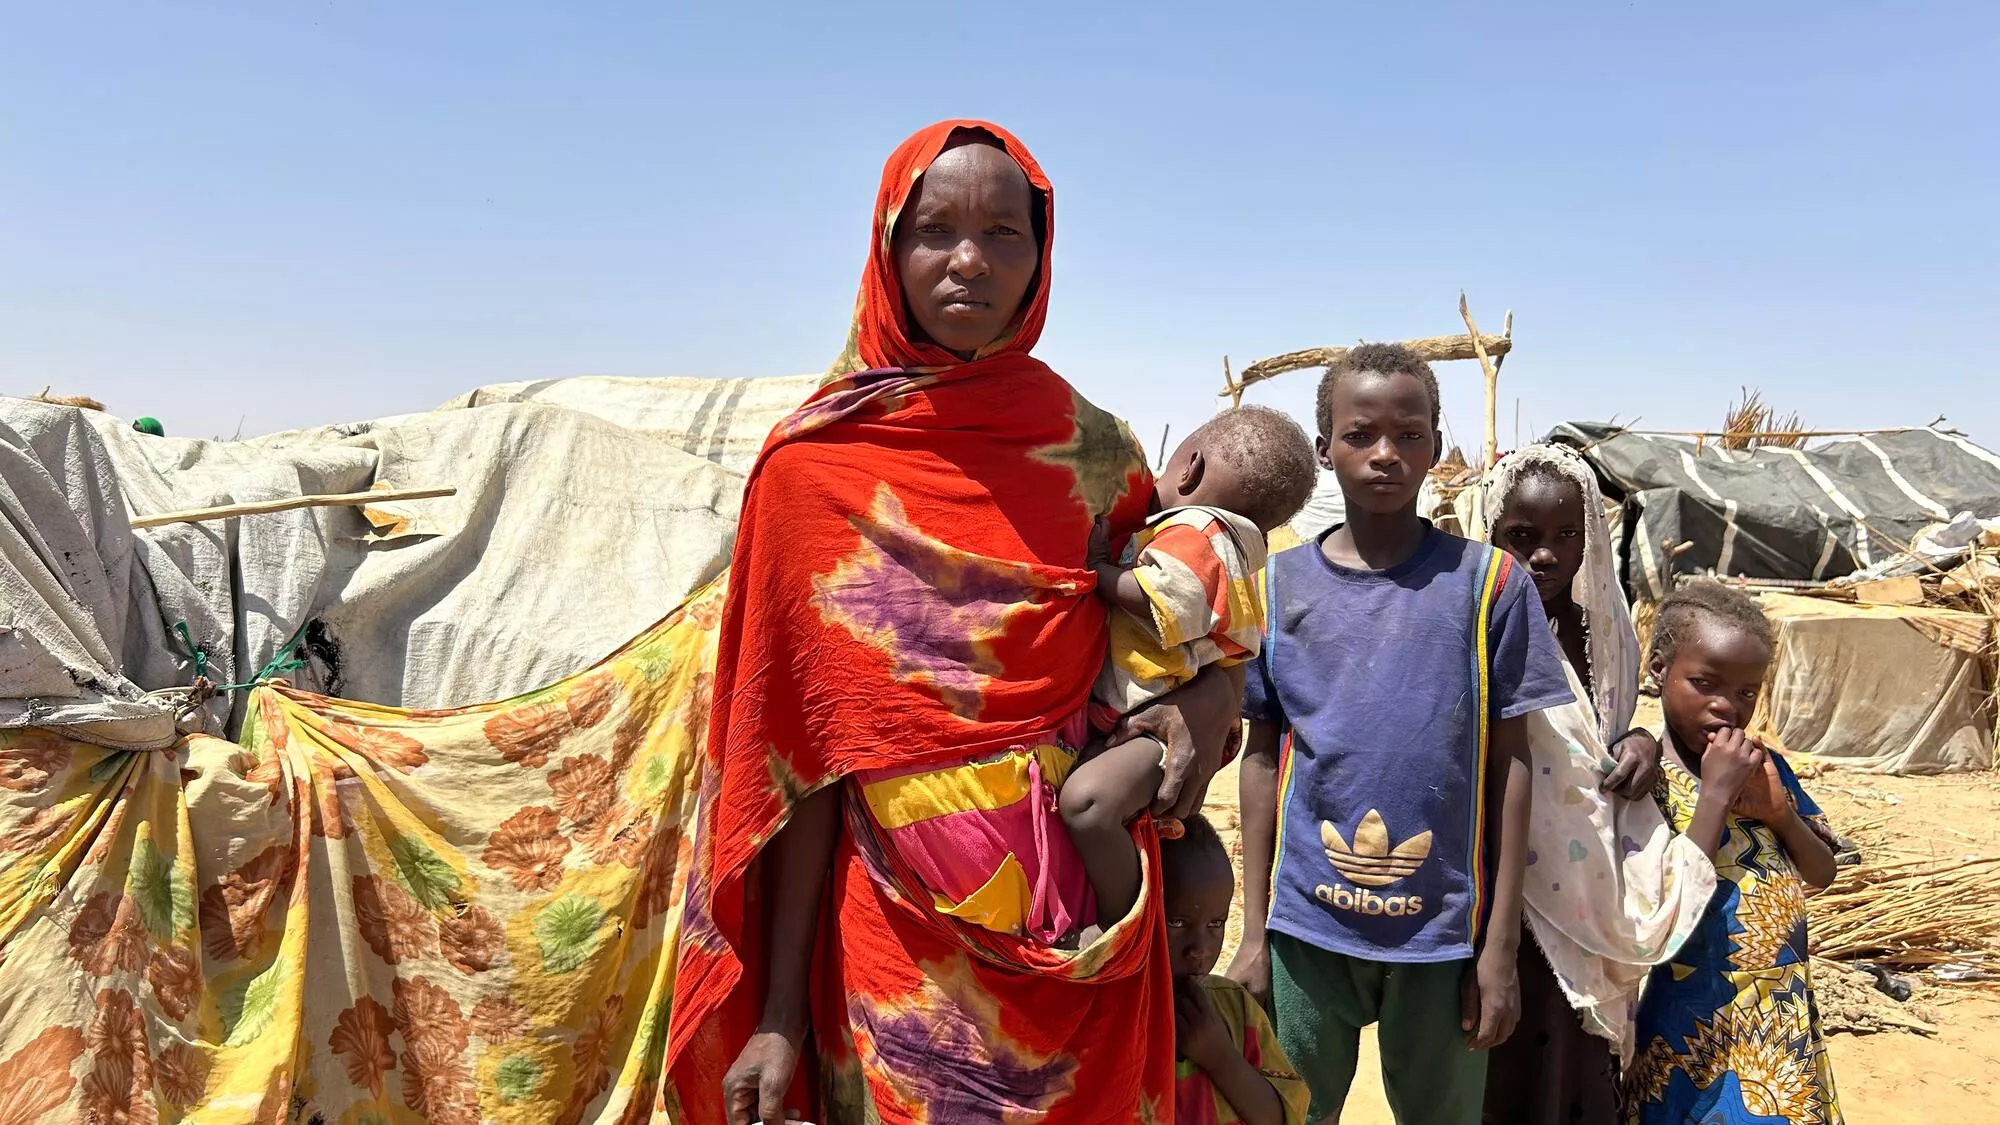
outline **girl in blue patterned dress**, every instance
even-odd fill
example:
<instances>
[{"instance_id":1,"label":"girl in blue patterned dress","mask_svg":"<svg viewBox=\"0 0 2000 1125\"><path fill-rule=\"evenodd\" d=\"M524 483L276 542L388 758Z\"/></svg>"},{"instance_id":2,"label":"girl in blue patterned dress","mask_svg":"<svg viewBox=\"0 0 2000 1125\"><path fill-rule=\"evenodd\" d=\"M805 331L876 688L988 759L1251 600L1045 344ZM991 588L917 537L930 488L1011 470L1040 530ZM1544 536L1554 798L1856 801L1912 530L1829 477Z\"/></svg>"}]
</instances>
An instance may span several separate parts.
<instances>
[{"instance_id":1,"label":"girl in blue patterned dress","mask_svg":"<svg viewBox=\"0 0 2000 1125\"><path fill-rule=\"evenodd\" d=\"M1824 888L1835 876L1835 862L1823 816L1781 756L1746 735L1772 653L1772 629L1753 599L1730 587L1711 582L1687 584L1667 598L1657 619L1651 664L1661 690L1668 735L1657 796L1670 824L1713 858L1719 878L1708 913L1675 958L1653 970L1638 1012L1638 1052L1625 1078L1627 1118L1632 1125L1838 1125L1842 1122L1810 980L1804 887Z\"/></svg>"}]
</instances>

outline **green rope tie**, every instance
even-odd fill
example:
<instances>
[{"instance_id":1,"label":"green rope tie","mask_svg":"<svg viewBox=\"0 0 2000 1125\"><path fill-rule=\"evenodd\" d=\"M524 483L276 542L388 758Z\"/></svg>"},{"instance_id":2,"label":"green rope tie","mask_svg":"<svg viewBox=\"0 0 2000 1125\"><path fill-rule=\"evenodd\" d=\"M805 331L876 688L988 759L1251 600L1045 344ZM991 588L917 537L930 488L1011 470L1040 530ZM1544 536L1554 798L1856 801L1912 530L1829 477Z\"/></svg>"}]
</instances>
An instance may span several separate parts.
<instances>
[{"instance_id":1,"label":"green rope tie","mask_svg":"<svg viewBox=\"0 0 2000 1125\"><path fill-rule=\"evenodd\" d=\"M205 678L207 669L207 654L195 645L191 638L189 627L185 621L175 623L173 629L193 661L195 677L198 679Z\"/></svg>"},{"instance_id":2,"label":"green rope tie","mask_svg":"<svg viewBox=\"0 0 2000 1125\"><path fill-rule=\"evenodd\" d=\"M265 681L287 675L306 666L306 658L299 653L308 626L303 622L288 641L256 675L246 682L214 686L213 690L218 694L252 688ZM193 643L187 622L175 622L173 629L192 659L196 679L206 678L208 663L207 654Z\"/></svg>"}]
</instances>

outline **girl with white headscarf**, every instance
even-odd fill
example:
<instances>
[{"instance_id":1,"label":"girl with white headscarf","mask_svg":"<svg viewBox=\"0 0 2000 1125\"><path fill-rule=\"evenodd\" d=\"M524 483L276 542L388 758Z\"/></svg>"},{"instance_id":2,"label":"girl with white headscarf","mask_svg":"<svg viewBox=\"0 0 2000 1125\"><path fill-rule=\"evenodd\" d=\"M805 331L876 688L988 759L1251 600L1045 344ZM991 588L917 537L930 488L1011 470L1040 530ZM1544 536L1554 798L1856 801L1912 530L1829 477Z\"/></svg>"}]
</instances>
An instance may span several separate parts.
<instances>
[{"instance_id":1,"label":"girl with white headscarf","mask_svg":"<svg viewBox=\"0 0 2000 1125\"><path fill-rule=\"evenodd\" d=\"M1521 1022L1489 1062L1485 1120L1510 1125L1610 1125L1619 1119L1616 1066L1632 1056L1637 995L1651 968L1676 952L1702 915L1716 884L1712 864L1690 840L1672 833L1649 793L1658 774L1659 745L1648 732L1631 730L1640 666L1637 640L1613 566L1603 502L1593 469L1568 447L1542 444L1510 454L1488 476L1483 508L1494 544L1514 554L1531 572L1563 654L1577 702L1529 716L1533 795L1523 910L1533 941L1520 943Z\"/></svg>"}]
</instances>

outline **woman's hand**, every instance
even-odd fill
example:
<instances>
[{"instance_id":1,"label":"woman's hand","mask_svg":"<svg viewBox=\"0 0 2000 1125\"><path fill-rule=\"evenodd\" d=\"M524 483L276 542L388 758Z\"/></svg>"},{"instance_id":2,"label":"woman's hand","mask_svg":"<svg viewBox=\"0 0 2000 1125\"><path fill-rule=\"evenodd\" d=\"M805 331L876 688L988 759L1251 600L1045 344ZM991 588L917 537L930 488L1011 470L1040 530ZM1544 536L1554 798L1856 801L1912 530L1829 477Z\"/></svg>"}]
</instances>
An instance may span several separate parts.
<instances>
[{"instance_id":1,"label":"woman's hand","mask_svg":"<svg viewBox=\"0 0 2000 1125\"><path fill-rule=\"evenodd\" d=\"M769 957L762 1014L757 1029L723 1078L724 1105L730 1125L783 1125L788 1119L783 1100L793 1080L809 1022L810 959L815 948L823 893L838 841L842 806L840 786L826 786L795 804L790 819L767 846L762 859Z\"/></svg>"},{"instance_id":2,"label":"woman's hand","mask_svg":"<svg viewBox=\"0 0 2000 1125\"><path fill-rule=\"evenodd\" d=\"M1662 746L1651 732L1636 728L1622 737L1611 749L1617 762L1601 783L1600 788L1626 800L1639 800L1651 794L1659 780Z\"/></svg>"},{"instance_id":3,"label":"woman's hand","mask_svg":"<svg viewBox=\"0 0 2000 1125\"><path fill-rule=\"evenodd\" d=\"M752 1036L727 1073L723 1081L724 1099L729 1125L784 1125L791 1118L783 1103L799 1063L801 1045L791 1037L777 1032L762 1032Z\"/></svg>"},{"instance_id":4,"label":"woman's hand","mask_svg":"<svg viewBox=\"0 0 2000 1125\"><path fill-rule=\"evenodd\" d=\"M1180 1056L1206 1071L1216 1071L1229 1056L1238 1052L1226 1025L1221 1018L1205 988L1192 978L1176 978L1173 984L1176 1039L1177 1050Z\"/></svg>"},{"instance_id":5,"label":"woman's hand","mask_svg":"<svg viewBox=\"0 0 2000 1125\"><path fill-rule=\"evenodd\" d=\"M1167 747L1164 778L1150 811L1155 815L1182 819L1200 811L1210 779L1226 759L1229 748L1240 735L1243 669L1209 665L1194 680L1143 709L1125 717L1106 742L1114 746L1140 736L1152 737Z\"/></svg>"}]
</instances>

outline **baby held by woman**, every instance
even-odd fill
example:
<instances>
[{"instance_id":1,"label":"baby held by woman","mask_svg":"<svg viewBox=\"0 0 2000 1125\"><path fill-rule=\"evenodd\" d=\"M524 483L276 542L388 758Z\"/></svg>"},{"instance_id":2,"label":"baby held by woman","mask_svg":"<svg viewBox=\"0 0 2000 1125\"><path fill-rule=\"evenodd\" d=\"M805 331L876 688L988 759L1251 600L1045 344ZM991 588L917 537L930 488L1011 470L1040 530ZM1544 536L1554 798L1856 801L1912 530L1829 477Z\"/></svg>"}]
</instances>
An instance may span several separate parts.
<instances>
[{"instance_id":1,"label":"baby held by woman","mask_svg":"<svg viewBox=\"0 0 2000 1125\"><path fill-rule=\"evenodd\" d=\"M1188 436L1156 478L1155 513L1114 558L1106 526L1100 524L1090 548L1098 595L1113 607L1108 660L1092 692L1091 725L1099 732L1187 682L1210 663L1236 669L1258 655L1265 622L1254 580L1266 561L1266 535L1300 511L1316 481L1316 455L1302 427L1277 410L1252 406L1227 410ZM1059 808L1097 899L1097 918L1106 926L1125 915L1137 900L1142 870L1127 824L1148 809L1163 779L1163 745L1141 738L1097 751L1077 766L1060 789Z\"/></svg>"}]
</instances>

